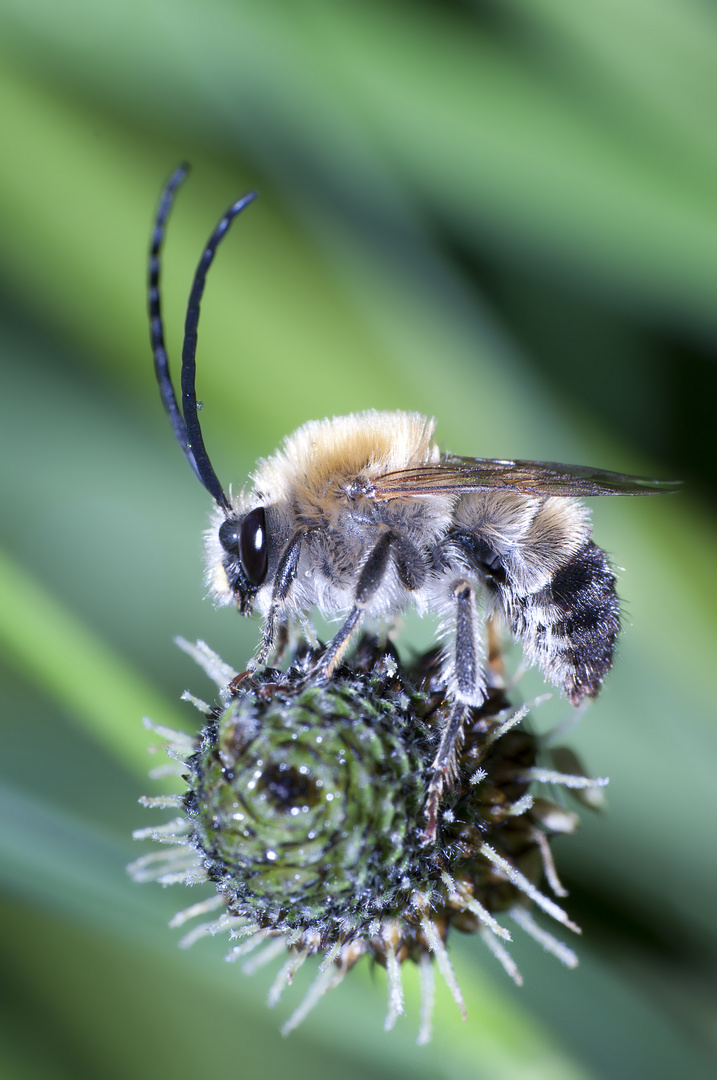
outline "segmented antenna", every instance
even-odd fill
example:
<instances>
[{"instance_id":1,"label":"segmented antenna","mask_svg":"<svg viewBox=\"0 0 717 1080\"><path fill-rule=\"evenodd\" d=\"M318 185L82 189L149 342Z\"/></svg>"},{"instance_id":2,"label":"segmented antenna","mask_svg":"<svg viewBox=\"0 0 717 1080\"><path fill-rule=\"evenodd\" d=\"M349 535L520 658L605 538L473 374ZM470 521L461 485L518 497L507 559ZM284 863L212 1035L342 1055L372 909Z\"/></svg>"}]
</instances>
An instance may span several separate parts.
<instances>
[{"instance_id":1,"label":"segmented antenna","mask_svg":"<svg viewBox=\"0 0 717 1080\"><path fill-rule=\"evenodd\" d=\"M168 181L162 193L156 217L150 250L148 298L151 342L155 372L163 404L172 424L176 436L197 476L201 480L194 456L189 448L185 422L177 403L171 378L164 337L164 328L161 310L161 298L159 282L160 272L160 254L164 236L165 225L176 189L186 176L188 165L180 165Z\"/></svg>"},{"instance_id":2,"label":"segmented antenna","mask_svg":"<svg viewBox=\"0 0 717 1080\"><path fill-rule=\"evenodd\" d=\"M222 509L228 512L231 507L213 468L206 451L199 421L195 384L196 372L196 354L200 309L207 273L212 263L218 246L235 217L257 196L255 192L248 193L231 206L220 220L205 247L195 273L187 309L182 354L181 384L182 408L178 404L170 372L164 337L164 326L161 312L160 275L160 258L166 223L172 204L175 191L187 175L189 167L184 163L176 169L163 190L155 221L150 251L148 298L151 342L156 376L162 400L177 439L197 477Z\"/></svg>"}]
</instances>

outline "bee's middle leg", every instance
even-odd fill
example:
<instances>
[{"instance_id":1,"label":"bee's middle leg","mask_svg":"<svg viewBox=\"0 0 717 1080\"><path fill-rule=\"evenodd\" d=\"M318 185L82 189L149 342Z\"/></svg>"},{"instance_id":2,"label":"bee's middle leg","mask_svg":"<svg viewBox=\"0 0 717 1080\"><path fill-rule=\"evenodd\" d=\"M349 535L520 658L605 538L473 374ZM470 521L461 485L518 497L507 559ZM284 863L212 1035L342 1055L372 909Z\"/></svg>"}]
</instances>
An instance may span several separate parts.
<instances>
[{"instance_id":1,"label":"bee's middle leg","mask_svg":"<svg viewBox=\"0 0 717 1080\"><path fill-rule=\"evenodd\" d=\"M351 635L360 621L364 611L375 595L384 580L388 566L392 548L396 542L394 534L387 529L381 535L365 562L360 572L354 595L354 605L344 623L328 645L317 665L314 674L315 679L320 682L326 682L340 662L348 646Z\"/></svg>"}]
</instances>

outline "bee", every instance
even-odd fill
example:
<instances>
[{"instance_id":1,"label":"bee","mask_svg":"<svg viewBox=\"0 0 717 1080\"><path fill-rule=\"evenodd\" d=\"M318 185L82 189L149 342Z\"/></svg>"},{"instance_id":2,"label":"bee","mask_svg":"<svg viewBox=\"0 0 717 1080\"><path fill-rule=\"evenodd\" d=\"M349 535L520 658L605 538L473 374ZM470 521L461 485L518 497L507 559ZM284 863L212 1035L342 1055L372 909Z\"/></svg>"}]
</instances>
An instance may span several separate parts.
<instances>
[{"instance_id":1,"label":"bee","mask_svg":"<svg viewBox=\"0 0 717 1080\"><path fill-rule=\"evenodd\" d=\"M280 633L315 609L342 622L308 676L317 683L327 683L344 655L354 632L366 618L386 620L410 608L440 616L441 678L450 707L433 764L426 806L425 842L434 841L442 792L455 774L456 758L469 712L484 701L487 690L484 631L488 618L499 619L522 645L524 656L575 705L597 694L612 664L621 619L613 571L604 552L592 541L588 511L578 498L607 495L639 495L673 491L677 485L579 466L533 461L469 458L441 452L433 440L434 421L416 413L371 411L307 423L285 439L281 449L258 464L245 491L228 497L207 456L198 416L195 382L197 330L206 277L218 246L236 216L256 197L252 191L229 207L207 243L197 268L187 309L181 368L181 410L174 390L165 346L159 284L161 247L174 194L188 169L181 165L165 186L155 221L149 266L149 309L155 370L164 407L191 467L216 504L206 542L207 581L218 604L234 604L244 616L257 609L265 620L256 662L265 663L276 650Z\"/></svg>"}]
</instances>

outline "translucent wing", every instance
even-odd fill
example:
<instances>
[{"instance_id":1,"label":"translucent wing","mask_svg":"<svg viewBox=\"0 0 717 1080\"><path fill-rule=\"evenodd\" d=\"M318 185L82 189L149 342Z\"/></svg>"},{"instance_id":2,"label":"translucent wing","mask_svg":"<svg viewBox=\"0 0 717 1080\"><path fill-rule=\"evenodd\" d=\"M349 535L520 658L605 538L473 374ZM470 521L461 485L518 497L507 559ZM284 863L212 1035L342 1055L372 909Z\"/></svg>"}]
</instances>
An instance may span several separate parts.
<instances>
[{"instance_id":1,"label":"translucent wing","mask_svg":"<svg viewBox=\"0 0 717 1080\"><path fill-rule=\"evenodd\" d=\"M647 479L586 467L547 462L472 458L446 455L436 464L398 470L386 474L372 483L371 498L382 501L394 498L436 494L465 494L499 489L540 496L567 496L640 495L675 492L681 483Z\"/></svg>"}]
</instances>

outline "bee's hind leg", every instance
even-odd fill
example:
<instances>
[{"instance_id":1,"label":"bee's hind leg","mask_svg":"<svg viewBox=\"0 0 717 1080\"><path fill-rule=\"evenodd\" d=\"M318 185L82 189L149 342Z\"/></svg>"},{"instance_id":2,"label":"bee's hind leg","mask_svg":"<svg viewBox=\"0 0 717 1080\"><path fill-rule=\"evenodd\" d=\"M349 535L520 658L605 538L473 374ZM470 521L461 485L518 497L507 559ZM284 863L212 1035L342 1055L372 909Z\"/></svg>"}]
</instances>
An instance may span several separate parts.
<instances>
[{"instance_id":1,"label":"bee's hind leg","mask_svg":"<svg viewBox=\"0 0 717 1080\"><path fill-rule=\"evenodd\" d=\"M485 698L485 677L481 663L482 656L481 633L482 625L473 584L466 580L457 580L451 588L455 603L455 635L452 649L445 658L448 694L453 698L453 705L432 764L432 772L424 811L426 823L423 833L424 842L431 843L436 839L439 807L444 790L457 777L458 753L463 742L464 728L472 707L480 705Z\"/></svg>"},{"instance_id":2,"label":"bee's hind leg","mask_svg":"<svg viewBox=\"0 0 717 1080\"><path fill-rule=\"evenodd\" d=\"M443 731L438 750L432 764L432 773L424 812L426 823L423 833L423 842L432 843L436 840L438 812L444 788L455 777L457 752L463 739L464 727L470 707L461 703L455 703L451 711L449 719Z\"/></svg>"}]
</instances>

